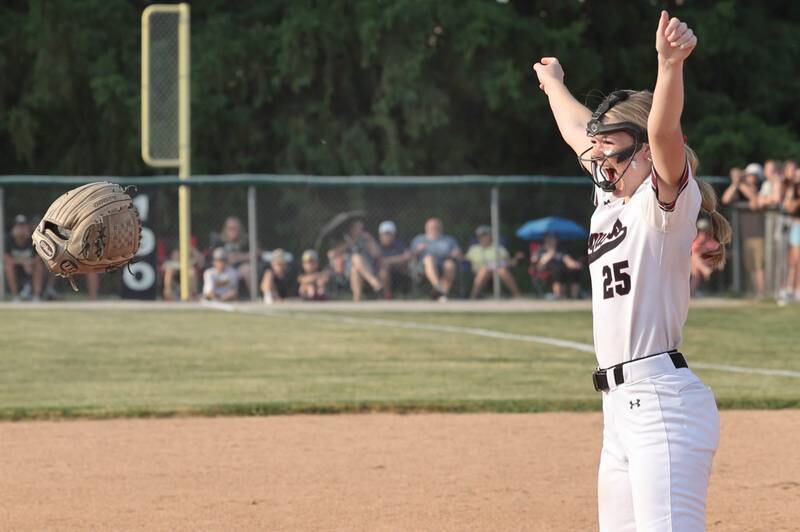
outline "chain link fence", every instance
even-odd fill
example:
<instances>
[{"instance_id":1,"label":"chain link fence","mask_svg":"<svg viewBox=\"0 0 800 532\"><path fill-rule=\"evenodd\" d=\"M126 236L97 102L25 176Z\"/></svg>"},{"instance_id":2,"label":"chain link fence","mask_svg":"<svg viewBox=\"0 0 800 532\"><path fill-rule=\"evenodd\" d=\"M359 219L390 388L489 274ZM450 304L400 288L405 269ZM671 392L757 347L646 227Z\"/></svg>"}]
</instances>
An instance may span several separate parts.
<instances>
[{"instance_id":1,"label":"chain link fence","mask_svg":"<svg viewBox=\"0 0 800 532\"><path fill-rule=\"evenodd\" d=\"M570 219L587 228L592 209L591 188L585 178L456 176L431 178L278 176L192 176L192 261L196 272L191 287L196 298L201 289L203 270L212 266L214 248L225 247L240 267L239 299L261 299L263 278L275 249L283 250L292 279L302 272L302 257L305 250L314 250L319 258L319 266L332 272L334 278L343 274L338 252L349 229L357 220L374 240L379 241L379 224L390 220L396 228L396 238L408 246L416 236L424 233L427 220L435 217L441 221L444 233L453 237L464 254L479 241L476 231L480 226L493 226L492 207L499 214L492 229L509 256L507 269L524 297L545 297L551 292L550 280L530 267L530 255L542 244L517 238L516 231L529 220L552 216ZM105 178L124 184L137 184L136 202L143 219L144 231L139 261L128 270L99 276L97 295L89 282L84 282L86 292L74 297L60 279L48 279L43 298L83 297L178 298L178 256L177 178L169 176L133 178ZM36 213L43 213L54 198L80 183L100 179L38 176L8 176L0 179L4 191L5 225L8 234L17 213L27 215L33 230ZM421 265L413 260L408 275L397 276L389 290L374 291L365 281L363 298L426 298L434 293ZM469 261L460 259L450 298L471 297L476 271ZM727 270L716 273L703 289L708 293L730 293L737 262L741 260L735 248ZM559 242L560 250L580 262L585 258L585 238ZM346 278L335 285L332 279L328 297L349 299L354 296ZM579 295L587 298L590 286L585 267L571 276ZM499 296L491 281L486 284L479 297ZM511 294L506 282L499 283L504 298ZM370 268L377 277L380 261L371 260ZM298 295L294 286L290 296Z\"/></svg>"}]
</instances>

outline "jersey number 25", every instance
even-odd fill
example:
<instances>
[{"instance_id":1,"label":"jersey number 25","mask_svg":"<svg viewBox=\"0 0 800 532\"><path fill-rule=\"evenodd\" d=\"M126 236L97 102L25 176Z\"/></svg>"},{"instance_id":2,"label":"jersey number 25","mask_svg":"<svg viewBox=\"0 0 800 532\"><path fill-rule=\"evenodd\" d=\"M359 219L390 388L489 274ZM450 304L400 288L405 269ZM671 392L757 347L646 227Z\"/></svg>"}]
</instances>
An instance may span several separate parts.
<instances>
[{"instance_id":1,"label":"jersey number 25","mask_svg":"<svg viewBox=\"0 0 800 532\"><path fill-rule=\"evenodd\" d=\"M609 299L617 295L622 296L628 294L631 289L631 277L626 271L629 267L628 260L613 263L611 266L605 265L602 270L603 278L603 295L604 299Z\"/></svg>"}]
</instances>

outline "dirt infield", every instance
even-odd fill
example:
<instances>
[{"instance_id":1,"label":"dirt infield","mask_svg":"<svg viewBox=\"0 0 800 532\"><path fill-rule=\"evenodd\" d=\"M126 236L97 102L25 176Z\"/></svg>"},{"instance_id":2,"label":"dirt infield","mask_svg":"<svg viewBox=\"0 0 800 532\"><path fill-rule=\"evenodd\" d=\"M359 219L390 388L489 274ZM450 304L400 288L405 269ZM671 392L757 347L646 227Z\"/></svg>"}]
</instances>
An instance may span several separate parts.
<instances>
[{"instance_id":1,"label":"dirt infield","mask_svg":"<svg viewBox=\"0 0 800 532\"><path fill-rule=\"evenodd\" d=\"M0 530L480 530L585 531L595 529L595 474L600 443L601 414L566 414L390 415L318 416L2 423L0 427ZM709 502L709 531L795 531L800 520L800 463L796 452L800 434L800 411L727 411L722 413L722 442L714 467Z\"/></svg>"}]
</instances>

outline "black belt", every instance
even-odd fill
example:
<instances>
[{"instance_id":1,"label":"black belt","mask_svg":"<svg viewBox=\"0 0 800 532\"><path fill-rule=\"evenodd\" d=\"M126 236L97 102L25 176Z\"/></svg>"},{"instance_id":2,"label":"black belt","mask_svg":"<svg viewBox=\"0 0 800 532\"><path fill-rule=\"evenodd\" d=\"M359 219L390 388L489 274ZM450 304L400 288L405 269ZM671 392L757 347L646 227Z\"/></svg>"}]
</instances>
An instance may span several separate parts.
<instances>
[{"instance_id":1,"label":"black belt","mask_svg":"<svg viewBox=\"0 0 800 532\"><path fill-rule=\"evenodd\" d=\"M665 354L662 352L618 364L605 369L599 369L593 372L592 378L595 391L608 391L610 388L608 381L608 373L612 373L617 386L624 382L622 366L632 362L637 362L645 359ZM667 351L676 369L689 367L684 356L676 350Z\"/></svg>"}]
</instances>

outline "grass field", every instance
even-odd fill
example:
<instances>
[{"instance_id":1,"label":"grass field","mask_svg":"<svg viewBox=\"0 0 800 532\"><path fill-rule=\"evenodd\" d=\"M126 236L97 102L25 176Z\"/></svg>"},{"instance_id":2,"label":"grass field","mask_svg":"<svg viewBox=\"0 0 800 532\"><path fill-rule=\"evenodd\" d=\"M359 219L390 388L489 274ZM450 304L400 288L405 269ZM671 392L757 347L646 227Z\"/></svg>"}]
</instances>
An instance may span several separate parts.
<instances>
[{"instance_id":1,"label":"grass field","mask_svg":"<svg viewBox=\"0 0 800 532\"><path fill-rule=\"evenodd\" d=\"M97 417L190 414L252 414L378 410L505 411L577 410L600 409L599 397L592 389L589 375L595 363L591 353L513 338L491 338L446 327L464 327L522 335L537 335L592 344L590 312L434 313L385 313L357 314L289 312L244 314L204 310L52 310L42 307L6 307L0 310L0 419L84 416ZM721 407L800 407L800 307L754 306L691 311L683 348L690 363L794 371L794 376L763 375L706 369L695 370L714 389ZM394 322L413 323L407 329Z\"/></svg>"}]
</instances>

